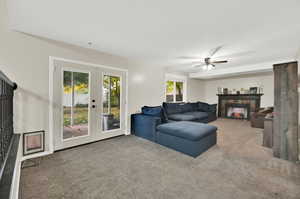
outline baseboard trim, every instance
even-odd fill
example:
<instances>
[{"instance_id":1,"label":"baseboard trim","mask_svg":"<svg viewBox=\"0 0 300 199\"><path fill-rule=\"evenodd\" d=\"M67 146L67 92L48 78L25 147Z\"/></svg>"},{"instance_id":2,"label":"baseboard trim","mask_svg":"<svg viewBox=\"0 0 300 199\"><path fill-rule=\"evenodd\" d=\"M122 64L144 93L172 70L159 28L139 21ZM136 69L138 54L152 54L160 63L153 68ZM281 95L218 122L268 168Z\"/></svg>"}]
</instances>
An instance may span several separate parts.
<instances>
[{"instance_id":1,"label":"baseboard trim","mask_svg":"<svg viewBox=\"0 0 300 199\"><path fill-rule=\"evenodd\" d=\"M24 161L30 159L41 157L49 155L55 153L51 151L45 151L45 152L33 154L31 155L23 156L21 159L21 161Z\"/></svg>"},{"instance_id":2,"label":"baseboard trim","mask_svg":"<svg viewBox=\"0 0 300 199\"><path fill-rule=\"evenodd\" d=\"M15 166L13 177L12 184L10 192L10 198L8 199L19 199L20 189L20 184L21 170L22 162L28 159L30 159L45 156L53 153L54 152L48 151L44 152L26 156L23 157L22 148L22 139L20 139L19 144L17 156Z\"/></svg>"}]
</instances>

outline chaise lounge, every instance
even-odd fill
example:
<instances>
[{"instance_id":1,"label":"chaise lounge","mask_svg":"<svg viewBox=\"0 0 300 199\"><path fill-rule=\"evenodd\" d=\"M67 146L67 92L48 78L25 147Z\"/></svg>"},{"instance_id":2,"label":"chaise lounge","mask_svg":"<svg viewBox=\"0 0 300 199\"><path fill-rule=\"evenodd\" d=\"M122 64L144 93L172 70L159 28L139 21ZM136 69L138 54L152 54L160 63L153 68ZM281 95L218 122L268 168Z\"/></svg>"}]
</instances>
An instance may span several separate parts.
<instances>
[{"instance_id":1,"label":"chaise lounge","mask_svg":"<svg viewBox=\"0 0 300 199\"><path fill-rule=\"evenodd\" d=\"M165 109L160 106L154 107L142 107L142 113L132 115L131 122L131 128L132 134L149 140L183 153L191 156L196 157L207 150L211 147L216 144L217 138L217 129L216 127L205 123L212 120L213 116L209 120L209 114L212 114L212 112L207 113L205 112L198 114L203 117L198 117L197 112L202 112L197 109L184 109L187 103L182 103L174 105L165 103L164 105ZM168 116L177 114L178 121L176 121L173 116L173 120L169 120ZM175 106L176 110L172 110ZM204 123L200 123L201 120Z\"/></svg>"}]
</instances>

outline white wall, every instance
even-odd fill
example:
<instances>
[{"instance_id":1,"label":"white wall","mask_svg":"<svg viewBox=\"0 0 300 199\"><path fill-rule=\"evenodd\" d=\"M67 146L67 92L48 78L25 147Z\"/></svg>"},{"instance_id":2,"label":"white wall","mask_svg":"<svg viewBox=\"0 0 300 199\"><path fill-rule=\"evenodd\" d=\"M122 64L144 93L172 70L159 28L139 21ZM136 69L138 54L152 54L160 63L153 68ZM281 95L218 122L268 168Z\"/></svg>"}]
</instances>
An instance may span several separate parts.
<instances>
[{"instance_id":1,"label":"white wall","mask_svg":"<svg viewBox=\"0 0 300 199\"><path fill-rule=\"evenodd\" d=\"M138 66L130 69L129 74L129 107L130 113L134 113L140 111L141 107L145 105L154 106L161 105L165 98L164 96L165 86L165 74L163 69L147 66L142 67Z\"/></svg>"},{"instance_id":2,"label":"white wall","mask_svg":"<svg viewBox=\"0 0 300 199\"><path fill-rule=\"evenodd\" d=\"M129 63L128 60L102 53L98 53L94 51L85 49L70 45L57 42L36 37L16 32L9 31L8 26L8 20L5 0L0 0L0 68L9 78L17 83L19 87L15 94L14 120L16 133L20 133L41 130L46 130L46 149L48 149L48 144L49 114L48 108L49 104L49 56L55 56L73 59L78 59L84 61L95 62L100 64L115 65L124 67L128 67Z\"/></svg>"},{"instance_id":3,"label":"white wall","mask_svg":"<svg viewBox=\"0 0 300 199\"><path fill-rule=\"evenodd\" d=\"M205 95L205 81L196 79L188 79L187 82L187 98L189 102L204 101L206 100Z\"/></svg>"},{"instance_id":4,"label":"white wall","mask_svg":"<svg viewBox=\"0 0 300 199\"><path fill-rule=\"evenodd\" d=\"M16 92L15 97L14 119L15 125L15 132L18 133L41 130L45 130L46 134L46 151L49 147L48 143L49 115L48 107L49 105L49 56L59 57L76 60L128 69L129 73L129 114L140 110L141 106L146 105L161 105L165 98L165 73L164 69L157 67L138 64L124 58L103 53L92 50L29 35L21 33L15 32L9 30L8 20L5 0L0 0L0 68L9 78L17 83L19 87ZM191 80L192 83L188 90L189 95L193 100L197 100L198 95L193 94L192 89L197 89L195 82L199 80Z\"/></svg>"},{"instance_id":5,"label":"white wall","mask_svg":"<svg viewBox=\"0 0 300 199\"><path fill-rule=\"evenodd\" d=\"M263 86L263 90L264 94L261 99L261 107L272 106L273 106L274 100L274 78L272 73L268 73L270 74L253 75L249 76L229 77L231 78L217 79L209 80L205 81L205 87L204 91L205 95L205 100L209 103L218 103L218 97L216 96L218 87L224 88L235 89L239 89L243 88L248 89L251 87L256 87Z\"/></svg>"}]
</instances>

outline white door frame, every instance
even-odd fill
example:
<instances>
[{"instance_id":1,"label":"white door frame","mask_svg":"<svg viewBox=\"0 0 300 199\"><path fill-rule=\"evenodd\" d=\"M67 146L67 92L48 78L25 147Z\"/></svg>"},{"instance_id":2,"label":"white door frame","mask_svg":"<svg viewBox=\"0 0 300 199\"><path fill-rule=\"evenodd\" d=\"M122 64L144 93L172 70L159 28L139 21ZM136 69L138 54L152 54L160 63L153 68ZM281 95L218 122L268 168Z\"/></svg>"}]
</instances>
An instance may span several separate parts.
<instances>
[{"instance_id":1,"label":"white door frame","mask_svg":"<svg viewBox=\"0 0 300 199\"><path fill-rule=\"evenodd\" d=\"M77 64L91 66L120 71L125 72L126 76L125 83L126 81L126 87L125 89L126 93L125 100L125 125L125 135L129 135L131 131L128 131L128 69L124 69L115 67L108 66L97 64L80 61L51 56L49 56L49 137L48 135L49 143L49 153L53 153L54 151L54 131L53 127L54 123L53 119L54 115L54 86L54 72L55 68L54 64L55 60L58 61L62 61Z\"/></svg>"}]
</instances>

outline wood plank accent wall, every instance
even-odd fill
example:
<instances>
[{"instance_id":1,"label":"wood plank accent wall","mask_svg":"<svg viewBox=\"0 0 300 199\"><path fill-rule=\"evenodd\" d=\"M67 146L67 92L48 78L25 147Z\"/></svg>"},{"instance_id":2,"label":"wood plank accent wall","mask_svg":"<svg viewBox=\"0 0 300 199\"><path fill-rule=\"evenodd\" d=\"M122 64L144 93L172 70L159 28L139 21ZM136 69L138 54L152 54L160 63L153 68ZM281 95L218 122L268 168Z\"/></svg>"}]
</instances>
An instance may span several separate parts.
<instances>
[{"instance_id":1,"label":"wood plank accent wall","mask_svg":"<svg viewBox=\"0 0 300 199\"><path fill-rule=\"evenodd\" d=\"M298 152L299 148L298 143L298 84L298 66L297 62L291 62L289 63L277 64L273 66L274 74L274 113L275 111L273 127L274 131L273 146L273 150L274 156L283 159L293 161L298 161Z\"/></svg>"}]
</instances>

